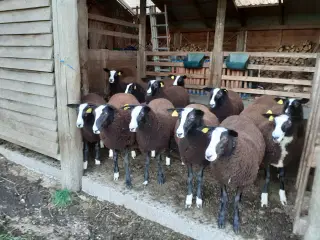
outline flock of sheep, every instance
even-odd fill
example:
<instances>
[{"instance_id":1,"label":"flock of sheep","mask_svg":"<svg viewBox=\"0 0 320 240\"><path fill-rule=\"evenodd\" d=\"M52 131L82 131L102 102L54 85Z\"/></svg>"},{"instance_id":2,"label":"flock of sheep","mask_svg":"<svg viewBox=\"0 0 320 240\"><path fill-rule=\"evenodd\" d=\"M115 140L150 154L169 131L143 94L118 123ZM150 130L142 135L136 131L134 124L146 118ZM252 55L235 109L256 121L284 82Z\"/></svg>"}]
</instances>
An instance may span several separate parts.
<instances>
[{"instance_id":1,"label":"flock of sheep","mask_svg":"<svg viewBox=\"0 0 320 240\"><path fill-rule=\"evenodd\" d=\"M120 151L124 151L125 175L126 186L131 187L130 157L135 158L137 148L145 155L144 185L148 185L150 157L155 157L158 165L158 184L165 184L165 178L162 165L162 154L166 160L166 165L170 165L171 158L170 154L174 144L178 145L181 163L187 167L187 194L185 202L185 207L190 208L194 197L192 181L195 174L197 179L196 194L196 204L198 208L203 207L202 190L204 170L209 164L208 172L221 184L221 203L218 219L218 228L224 228L227 202L227 187L236 188L236 195L234 199L234 209L233 228L235 232L239 232L239 204L243 189L254 182L257 177L259 168L263 166L267 174L261 195L261 206L268 206L268 187L270 180L270 166L278 168L280 184L279 195L282 204L286 204L286 196L284 186L284 167L290 162L293 154L302 150L302 144L296 140L304 134L303 121L303 104L307 103L309 99L287 99L264 96L258 98L244 110L243 102L237 93L220 88L205 88L210 94L209 107L201 104L190 104L189 96L184 86L185 76L169 76L162 80L146 80L146 85L125 81L124 73L120 71L104 69L108 74L108 79L110 86L110 99L107 101L97 94L91 93L83 97L81 104L68 104L68 107L76 108L78 112L76 126L81 129L84 143L84 170L87 166L89 149L88 143L95 143L95 164L100 165L100 147L105 147L109 149L109 156L114 162L114 180L118 180L119 176L118 157ZM200 171L193 173L194 165L200 166Z\"/></svg>"}]
</instances>

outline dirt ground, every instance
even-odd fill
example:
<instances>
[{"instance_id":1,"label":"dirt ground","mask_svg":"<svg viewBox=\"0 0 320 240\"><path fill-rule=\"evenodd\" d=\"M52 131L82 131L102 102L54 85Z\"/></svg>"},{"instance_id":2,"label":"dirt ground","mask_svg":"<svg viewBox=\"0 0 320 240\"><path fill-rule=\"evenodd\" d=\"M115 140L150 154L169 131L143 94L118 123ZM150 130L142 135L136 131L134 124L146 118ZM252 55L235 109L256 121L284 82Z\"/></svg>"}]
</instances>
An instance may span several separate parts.
<instances>
[{"instance_id":1,"label":"dirt ground","mask_svg":"<svg viewBox=\"0 0 320 240\"><path fill-rule=\"evenodd\" d=\"M65 208L58 208L52 204L52 198L54 191L61 187L54 181L43 177L20 166L7 162L0 154L0 240L40 240L44 239L63 240L84 240L93 239L97 240L136 239L166 239L185 240L190 239L158 224L141 218L131 211L119 206L106 202L101 202L83 193L72 195L72 204Z\"/></svg>"}]
</instances>

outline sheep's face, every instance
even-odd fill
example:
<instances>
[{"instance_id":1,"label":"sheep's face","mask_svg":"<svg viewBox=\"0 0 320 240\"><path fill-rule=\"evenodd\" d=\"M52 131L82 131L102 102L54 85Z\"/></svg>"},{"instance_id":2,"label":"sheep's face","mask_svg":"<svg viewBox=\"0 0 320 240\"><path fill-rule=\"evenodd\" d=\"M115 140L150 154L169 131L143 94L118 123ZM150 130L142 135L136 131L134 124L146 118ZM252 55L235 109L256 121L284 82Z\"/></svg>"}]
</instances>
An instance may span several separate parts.
<instances>
[{"instance_id":1,"label":"sheep's face","mask_svg":"<svg viewBox=\"0 0 320 240\"><path fill-rule=\"evenodd\" d=\"M126 93L132 94L136 91L137 87L135 83L131 83L127 84L125 92Z\"/></svg>"},{"instance_id":2,"label":"sheep's face","mask_svg":"<svg viewBox=\"0 0 320 240\"><path fill-rule=\"evenodd\" d=\"M150 107L146 106L132 106L134 107L126 106L132 110L131 113L131 120L129 124L129 130L132 132L137 132L137 129L147 122L148 114L150 111L151 110Z\"/></svg>"},{"instance_id":3,"label":"sheep's face","mask_svg":"<svg viewBox=\"0 0 320 240\"><path fill-rule=\"evenodd\" d=\"M108 73L109 77L109 83L113 84L114 83L119 82L120 76L122 75L122 71L110 70L106 68L104 68L104 71Z\"/></svg>"},{"instance_id":4,"label":"sheep's face","mask_svg":"<svg viewBox=\"0 0 320 240\"><path fill-rule=\"evenodd\" d=\"M234 148L235 148L236 142L235 138L238 137L238 133L236 131L224 128L225 127L201 127L197 129L208 135L210 141L208 146L205 152L205 156L206 160L212 162L218 159L219 157L224 156L229 156L231 155Z\"/></svg>"},{"instance_id":5,"label":"sheep's face","mask_svg":"<svg viewBox=\"0 0 320 240\"><path fill-rule=\"evenodd\" d=\"M176 136L179 138L184 138L188 133L191 129L195 129L201 125L203 121L203 118L204 112L201 110L193 108L181 108L177 109L168 109L168 111L172 113L172 116L178 116L180 121L179 120L179 125L176 131Z\"/></svg>"},{"instance_id":6,"label":"sheep's face","mask_svg":"<svg viewBox=\"0 0 320 240\"><path fill-rule=\"evenodd\" d=\"M95 134L100 134L101 128L109 126L113 121L116 110L114 107L108 104L104 105L101 105L96 108L93 113L95 118L94 123L92 129Z\"/></svg>"},{"instance_id":7,"label":"sheep's face","mask_svg":"<svg viewBox=\"0 0 320 240\"><path fill-rule=\"evenodd\" d=\"M160 89L164 87L164 82L159 80L150 80L148 83L146 95L147 93L147 96L155 96L156 93L160 91Z\"/></svg>"},{"instance_id":8,"label":"sheep's face","mask_svg":"<svg viewBox=\"0 0 320 240\"><path fill-rule=\"evenodd\" d=\"M303 108L302 104L305 104L309 102L309 99L304 98L302 99L288 98L290 99L275 98L275 101L279 104L283 104L283 113L287 114L293 117L299 117L301 120L303 117Z\"/></svg>"},{"instance_id":9,"label":"sheep's face","mask_svg":"<svg viewBox=\"0 0 320 240\"><path fill-rule=\"evenodd\" d=\"M291 116L287 114L275 115L277 114L272 114L266 113L268 114L262 114L266 117L271 121L274 122L275 127L272 133L272 137L274 142L280 143L282 141L287 137L291 137L293 135L294 127L293 120Z\"/></svg>"},{"instance_id":10,"label":"sheep's face","mask_svg":"<svg viewBox=\"0 0 320 240\"><path fill-rule=\"evenodd\" d=\"M205 91L210 92L210 99L209 104L211 109L216 109L220 107L223 103L224 102L226 97L227 97L227 91L226 89L218 88L204 88Z\"/></svg>"},{"instance_id":11,"label":"sheep's face","mask_svg":"<svg viewBox=\"0 0 320 240\"><path fill-rule=\"evenodd\" d=\"M169 79L170 77L173 81L174 79L173 85L175 86L179 86L184 87L185 83L186 75L169 75Z\"/></svg>"},{"instance_id":12,"label":"sheep's face","mask_svg":"<svg viewBox=\"0 0 320 240\"><path fill-rule=\"evenodd\" d=\"M76 125L78 128L82 128L84 127L84 123L85 119L86 119L90 116L92 116L93 109L95 108L95 105L90 104L86 103L81 103L83 104L68 104L67 106L70 108L76 108L78 113L77 118Z\"/></svg>"}]
</instances>

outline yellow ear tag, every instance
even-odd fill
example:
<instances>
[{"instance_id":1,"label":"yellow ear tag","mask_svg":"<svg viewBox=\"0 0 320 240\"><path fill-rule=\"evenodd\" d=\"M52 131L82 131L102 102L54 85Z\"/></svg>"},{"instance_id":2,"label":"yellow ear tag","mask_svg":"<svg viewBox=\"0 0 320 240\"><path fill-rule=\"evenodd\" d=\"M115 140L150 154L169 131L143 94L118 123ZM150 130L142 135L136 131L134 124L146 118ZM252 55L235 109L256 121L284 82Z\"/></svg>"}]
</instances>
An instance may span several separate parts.
<instances>
[{"instance_id":1,"label":"yellow ear tag","mask_svg":"<svg viewBox=\"0 0 320 240\"><path fill-rule=\"evenodd\" d=\"M172 77L170 78L174 80L174 76L170 76Z\"/></svg>"},{"instance_id":2,"label":"yellow ear tag","mask_svg":"<svg viewBox=\"0 0 320 240\"><path fill-rule=\"evenodd\" d=\"M92 113L92 108L88 108L86 111L86 113Z\"/></svg>"},{"instance_id":3,"label":"yellow ear tag","mask_svg":"<svg viewBox=\"0 0 320 240\"><path fill-rule=\"evenodd\" d=\"M209 128L203 128L202 131L203 133L207 133L209 130Z\"/></svg>"},{"instance_id":4,"label":"yellow ear tag","mask_svg":"<svg viewBox=\"0 0 320 240\"><path fill-rule=\"evenodd\" d=\"M125 104L123 110L128 110L129 108L129 104Z\"/></svg>"},{"instance_id":5,"label":"yellow ear tag","mask_svg":"<svg viewBox=\"0 0 320 240\"><path fill-rule=\"evenodd\" d=\"M178 113L175 109L172 113L172 117L178 117L179 114Z\"/></svg>"},{"instance_id":6,"label":"yellow ear tag","mask_svg":"<svg viewBox=\"0 0 320 240\"><path fill-rule=\"evenodd\" d=\"M273 115L272 117L271 115L269 118L269 122L270 120L272 122L274 119Z\"/></svg>"},{"instance_id":7,"label":"yellow ear tag","mask_svg":"<svg viewBox=\"0 0 320 240\"><path fill-rule=\"evenodd\" d=\"M228 90L226 89L223 90L226 92L228 92Z\"/></svg>"},{"instance_id":8,"label":"yellow ear tag","mask_svg":"<svg viewBox=\"0 0 320 240\"><path fill-rule=\"evenodd\" d=\"M273 111L269 110L265 113L270 114L272 114L272 112Z\"/></svg>"},{"instance_id":9,"label":"yellow ear tag","mask_svg":"<svg viewBox=\"0 0 320 240\"><path fill-rule=\"evenodd\" d=\"M283 104L283 100L281 98L277 103L281 105Z\"/></svg>"},{"instance_id":10,"label":"yellow ear tag","mask_svg":"<svg viewBox=\"0 0 320 240\"><path fill-rule=\"evenodd\" d=\"M163 87L164 87L164 85L161 81L160 83L160 86Z\"/></svg>"},{"instance_id":11,"label":"yellow ear tag","mask_svg":"<svg viewBox=\"0 0 320 240\"><path fill-rule=\"evenodd\" d=\"M118 72L118 76L121 76L121 72Z\"/></svg>"}]
</instances>

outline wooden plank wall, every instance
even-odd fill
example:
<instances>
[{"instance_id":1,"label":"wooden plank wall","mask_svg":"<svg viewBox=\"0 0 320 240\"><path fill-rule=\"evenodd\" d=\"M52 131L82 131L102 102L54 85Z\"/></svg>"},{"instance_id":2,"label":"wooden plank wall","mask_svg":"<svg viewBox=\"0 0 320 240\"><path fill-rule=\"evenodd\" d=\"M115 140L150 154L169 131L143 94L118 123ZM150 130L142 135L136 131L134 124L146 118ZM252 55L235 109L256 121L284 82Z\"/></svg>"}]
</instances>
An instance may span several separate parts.
<instances>
[{"instance_id":1,"label":"wooden plank wall","mask_svg":"<svg viewBox=\"0 0 320 240\"><path fill-rule=\"evenodd\" d=\"M54 158L59 159L59 154L57 124L56 97L54 76L52 22L52 15L51 11L50 0L30 0L26 1L14 0L5 0L0 2L0 138L30 149Z\"/></svg>"},{"instance_id":2,"label":"wooden plank wall","mask_svg":"<svg viewBox=\"0 0 320 240\"><path fill-rule=\"evenodd\" d=\"M127 72L129 71L128 75L132 76L134 78L136 77L137 55L137 51L112 51L104 49L89 49L88 54L88 70L89 86L90 92L95 92L104 95L108 93L107 75L103 69L104 68L109 68L110 70L114 69L118 70L123 69Z\"/></svg>"}]
</instances>

